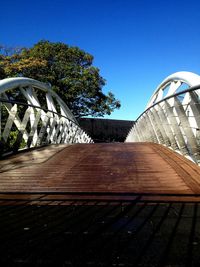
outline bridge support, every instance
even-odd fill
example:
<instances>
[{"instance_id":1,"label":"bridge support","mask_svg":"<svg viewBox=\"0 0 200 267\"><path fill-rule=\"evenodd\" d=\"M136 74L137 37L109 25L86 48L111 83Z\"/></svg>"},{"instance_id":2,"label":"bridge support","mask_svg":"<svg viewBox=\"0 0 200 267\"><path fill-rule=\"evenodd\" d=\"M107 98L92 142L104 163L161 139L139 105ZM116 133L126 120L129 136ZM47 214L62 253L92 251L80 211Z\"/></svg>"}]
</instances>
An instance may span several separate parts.
<instances>
[{"instance_id":1,"label":"bridge support","mask_svg":"<svg viewBox=\"0 0 200 267\"><path fill-rule=\"evenodd\" d=\"M180 72L169 76L158 87L148 103L147 108L139 117L126 138L126 142L144 141L162 144L180 153L200 165L200 85L200 76L189 72ZM187 85L187 89L181 89L183 85Z\"/></svg>"},{"instance_id":2,"label":"bridge support","mask_svg":"<svg viewBox=\"0 0 200 267\"><path fill-rule=\"evenodd\" d=\"M69 109L59 96L52 90L50 86L32 79L26 78L9 78L0 81L0 109L1 107L0 116L0 138L1 154L7 152L27 148L36 147L49 144L72 143L89 143L94 141L81 129L77 121Z\"/></svg>"}]
</instances>

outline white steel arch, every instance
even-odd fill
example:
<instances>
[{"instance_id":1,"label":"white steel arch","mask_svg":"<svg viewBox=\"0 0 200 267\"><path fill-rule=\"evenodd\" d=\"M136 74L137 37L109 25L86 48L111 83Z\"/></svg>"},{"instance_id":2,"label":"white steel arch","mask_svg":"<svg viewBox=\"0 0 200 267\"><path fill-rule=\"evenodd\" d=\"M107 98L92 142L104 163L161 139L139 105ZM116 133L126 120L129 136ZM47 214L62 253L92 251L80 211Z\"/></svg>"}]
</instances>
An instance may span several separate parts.
<instances>
[{"instance_id":1,"label":"white steel arch","mask_svg":"<svg viewBox=\"0 0 200 267\"><path fill-rule=\"evenodd\" d=\"M71 143L76 143L93 142L91 138L81 129L75 117L61 98L52 90L50 85L28 78L19 77L15 78L7 78L0 81L0 138L1 152L10 148L11 143L16 151L22 147L24 148L34 147L46 144Z\"/></svg>"},{"instance_id":2,"label":"white steel arch","mask_svg":"<svg viewBox=\"0 0 200 267\"><path fill-rule=\"evenodd\" d=\"M162 144L180 153L200 165L200 76L190 72L177 72L167 77L157 88L148 102L146 110L139 116L129 133L126 139L126 142L133 142L137 141L148 142L153 142Z\"/></svg>"},{"instance_id":3,"label":"white steel arch","mask_svg":"<svg viewBox=\"0 0 200 267\"><path fill-rule=\"evenodd\" d=\"M158 86L148 102L147 107L148 108L159 101L165 98L166 97L168 97L177 93L180 88L183 84L187 85L188 87L192 87L196 85L200 85L200 76L194 73L185 71L180 71L182 72L177 72L171 75L170 75L162 81L162 83ZM165 91L165 95L164 93Z\"/></svg>"},{"instance_id":4,"label":"white steel arch","mask_svg":"<svg viewBox=\"0 0 200 267\"><path fill-rule=\"evenodd\" d=\"M48 109L49 109L56 112L55 105L53 101L52 97L54 97L59 105L61 114L71 119L72 121L77 122L75 118L72 113L62 99L52 90L50 85L43 83L33 79L21 77L18 77L14 78L8 78L1 80L0 81L0 95L6 96L6 92L12 90L20 89L21 93L22 93L27 101L28 104L34 105L40 107L41 107L41 105L40 101L35 92L34 89L39 89L45 92L46 94L46 98Z\"/></svg>"}]
</instances>

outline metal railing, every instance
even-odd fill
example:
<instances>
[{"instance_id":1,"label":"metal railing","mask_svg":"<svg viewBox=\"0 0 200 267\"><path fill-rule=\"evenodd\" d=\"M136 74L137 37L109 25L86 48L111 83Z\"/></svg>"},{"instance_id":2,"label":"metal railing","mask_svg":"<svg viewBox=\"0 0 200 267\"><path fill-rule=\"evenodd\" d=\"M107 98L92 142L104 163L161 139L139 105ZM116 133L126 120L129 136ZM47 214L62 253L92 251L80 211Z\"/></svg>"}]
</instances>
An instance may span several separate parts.
<instances>
[{"instance_id":1,"label":"metal railing","mask_svg":"<svg viewBox=\"0 0 200 267\"><path fill-rule=\"evenodd\" d=\"M152 142L164 145L185 156L194 162L200 165L200 84L189 88L180 92L174 93L173 95L169 95L162 99L148 106L148 107L138 118L129 133L126 139L126 142Z\"/></svg>"},{"instance_id":2,"label":"metal railing","mask_svg":"<svg viewBox=\"0 0 200 267\"><path fill-rule=\"evenodd\" d=\"M52 144L71 143L89 143L94 141L81 129L73 115L61 99L49 88L44 89L44 84L37 82L36 86L33 80L25 78L22 79L16 78L14 80L6 79L7 81L2 80L0 86L0 155L10 152L15 152L21 149L24 149L36 147ZM41 100L36 94L35 89L39 90L40 96L43 100L46 100L46 107L42 107ZM14 85L9 84L14 81Z\"/></svg>"},{"instance_id":3,"label":"metal railing","mask_svg":"<svg viewBox=\"0 0 200 267\"><path fill-rule=\"evenodd\" d=\"M92 142L91 138L81 129L77 123L64 116L52 111L43 109L41 107L35 106L28 104L11 101L8 101L4 99L0 99L1 113L0 142L1 150L1 154L11 151L17 152L19 149L23 149L42 146L43 145L53 144L68 143L88 143Z\"/></svg>"}]
</instances>

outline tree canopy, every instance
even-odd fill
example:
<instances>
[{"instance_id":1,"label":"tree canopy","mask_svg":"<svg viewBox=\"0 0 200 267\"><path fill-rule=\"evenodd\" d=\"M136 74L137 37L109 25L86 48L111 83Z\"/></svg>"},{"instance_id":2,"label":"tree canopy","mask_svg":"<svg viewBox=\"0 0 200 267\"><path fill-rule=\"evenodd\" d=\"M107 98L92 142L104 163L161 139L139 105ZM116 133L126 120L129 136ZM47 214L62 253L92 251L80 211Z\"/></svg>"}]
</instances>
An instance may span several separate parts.
<instances>
[{"instance_id":1,"label":"tree canopy","mask_svg":"<svg viewBox=\"0 0 200 267\"><path fill-rule=\"evenodd\" d=\"M89 54L77 47L72 47L60 42L56 43L45 41L40 41L31 48L24 48L19 50L7 51L0 49L0 79L8 77L17 77L21 76L36 79L43 82L50 83L52 87L65 102L76 117L90 116L102 116L106 114L110 115L113 110L120 107L120 103L110 91L107 95L103 93L102 89L106 82L104 78L100 74L99 69L93 65L93 56Z\"/></svg>"}]
</instances>

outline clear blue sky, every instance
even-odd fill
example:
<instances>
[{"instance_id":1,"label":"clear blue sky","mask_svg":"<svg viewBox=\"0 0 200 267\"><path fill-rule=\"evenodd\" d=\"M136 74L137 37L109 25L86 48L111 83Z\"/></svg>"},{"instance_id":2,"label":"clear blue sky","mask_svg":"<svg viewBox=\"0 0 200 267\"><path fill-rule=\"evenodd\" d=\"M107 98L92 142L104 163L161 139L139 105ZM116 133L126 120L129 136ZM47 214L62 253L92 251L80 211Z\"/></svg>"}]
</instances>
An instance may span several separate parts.
<instances>
[{"instance_id":1,"label":"clear blue sky","mask_svg":"<svg viewBox=\"0 0 200 267\"><path fill-rule=\"evenodd\" d=\"M144 109L151 95L159 83L167 76L178 71L190 71L200 74L200 0L194 0L71 0L36 0L32 1L24 0L8 0L1 2L0 24L1 28L0 35L0 44L11 46L24 46L31 47L40 40L44 39L55 42L63 42L73 46L77 46L90 53L94 56L94 65L100 68L102 76L107 80L107 84L104 88L104 92L112 91L121 102L122 106L120 110L113 113L109 118L135 120Z\"/></svg>"}]
</instances>

